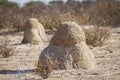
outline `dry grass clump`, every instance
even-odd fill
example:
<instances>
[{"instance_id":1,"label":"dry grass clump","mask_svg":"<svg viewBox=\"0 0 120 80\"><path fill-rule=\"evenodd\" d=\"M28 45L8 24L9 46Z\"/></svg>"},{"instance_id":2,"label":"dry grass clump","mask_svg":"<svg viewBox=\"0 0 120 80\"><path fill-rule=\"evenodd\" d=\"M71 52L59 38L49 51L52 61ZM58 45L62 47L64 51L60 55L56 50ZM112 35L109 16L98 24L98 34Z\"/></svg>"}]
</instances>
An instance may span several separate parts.
<instances>
[{"instance_id":1,"label":"dry grass clump","mask_svg":"<svg viewBox=\"0 0 120 80\"><path fill-rule=\"evenodd\" d=\"M45 79L47 79L50 75L50 74L55 68L58 63L56 62L58 61L55 61L50 58L46 59L46 60L48 64L49 65L46 65L42 63L39 62L38 66L37 64L37 69L35 70L37 74L38 74L44 78Z\"/></svg>"},{"instance_id":2,"label":"dry grass clump","mask_svg":"<svg viewBox=\"0 0 120 80\"><path fill-rule=\"evenodd\" d=\"M9 44L9 41L6 39L1 42L2 44L0 46L0 55L1 55L5 58L7 58L13 55L15 50L15 47L11 47L7 44Z\"/></svg>"},{"instance_id":3,"label":"dry grass clump","mask_svg":"<svg viewBox=\"0 0 120 80\"><path fill-rule=\"evenodd\" d=\"M96 46L100 46L104 45L105 41L109 39L110 39L111 35L112 35L112 31L108 28L102 27L95 27L88 29L84 29L84 30L86 37L86 41L88 45Z\"/></svg>"},{"instance_id":4,"label":"dry grass clump","mask_svg":"<svg viewBox=\"0 0 120 80\"><path fill-rule=\"evenodd\" d=\"M79 22L79 24L99 25L104 26L119 27L120 23L120 5L120 1L116 0L93 0L84 0L81 2L74 0L69 0L65 3L62 1L55 1L51 2L47 5L40 1L36 2L28 2L25 6L21 7L17 7L17 4L12 3L7 0L2 0L2 2L0 6L0 13L3 15L0 15L0 29L7 28L7 29L11 28L16 30L19 31L24 30L24 23L26 22L27 18L34 17L38 19L44 26L44 27L53 30L51 31L55 31L58 27L61 22L68 21L72 21ZM8 4L9 2L9 5L5 5Z\"/></svg>"},{"instance_id":5,"label":"dry grass clump","mask_svg":"<svg viewBox=\"0 0 120 80\"><path fill-rule=\"evenodd\" d=\"M70 12L65 12L67 13L60 13L62 14L59 13L58 15L54 15L54 16L49 14L49 15L46 16L46 15L42 17L41 17L39 21L43 24L45 28L52 30L54 32L55 32L61 23L62 22L70 21L74 21L77 22L77 20L75 16ZM52 14L53 14L53 13L52 12Z\"/></svg>"},{"instance_id":6,"label":"dry grass clump","mask_svg":"<svg viewBox=\"0 0 120 80\"><path fill-rule=\"evenodd\" d=\"M10 47L1 48L0 46L0 55L1 53L3 57L6 58L13 55L14 52L13 51L14 49Z\"/></svg>"}]
</instances>

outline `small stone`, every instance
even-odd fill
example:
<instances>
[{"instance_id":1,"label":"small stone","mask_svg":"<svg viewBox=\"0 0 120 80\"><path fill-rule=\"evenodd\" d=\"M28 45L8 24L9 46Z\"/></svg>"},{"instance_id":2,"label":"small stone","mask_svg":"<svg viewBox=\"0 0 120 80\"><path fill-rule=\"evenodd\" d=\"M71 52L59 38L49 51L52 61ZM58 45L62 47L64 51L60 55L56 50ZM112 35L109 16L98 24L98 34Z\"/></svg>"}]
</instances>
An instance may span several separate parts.
<instances>
[{"instance_id":1,"label":"small stone","mask_svg":"<svg viewBox=\"0 0 120 80\"><path fill-rule=\"evenodd\" d=\"M92 75L99 75L99 73L92 73Z\"/></svg>"}]
</instances>

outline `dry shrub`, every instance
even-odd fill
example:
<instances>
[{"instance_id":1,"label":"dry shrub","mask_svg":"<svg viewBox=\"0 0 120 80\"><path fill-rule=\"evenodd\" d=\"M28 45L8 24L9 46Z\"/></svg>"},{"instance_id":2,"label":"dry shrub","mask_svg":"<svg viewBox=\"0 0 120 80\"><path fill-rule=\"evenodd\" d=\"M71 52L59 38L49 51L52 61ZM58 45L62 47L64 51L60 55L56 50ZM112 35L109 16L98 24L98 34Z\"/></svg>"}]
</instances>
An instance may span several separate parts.
<instances>
[{"instance_id":1,"label":"dry shrub","mask_svg":"<svg viewBox=\"0 0 120 80\"><path fill-rule=\"evenodd\" d=\"M89 16L89 23L92 24L105 26L109 26L108 25L112 27L118 27L120 24L120 13L119 15L120 11L120 1L114 0L96 0L94 4L89 7L88 10L86 10Z\"/></svg>"},{"instance_id":2,"label":"dry shrub","mask_svg":"<svg viewBox=\"0 0 120 80\"><path fill-rule=\"evenodd\" d=\"M6 47L4 48L0 48L0 55L1 53L3 57L6 58L13 55L14 52L12 51L14 51L12 47Z\"/></svg>"},{"instance_id":3,"label":"dry shrub","mask_svg":"<svg viewBox=\"0 0 120 80\"><path fill-rule=\"evenodd\" d=\"M58 61L55 61L50 58L49 58L47 59L46 59L49 64L50 65L44 65L44 64L39 62L38 66L37 64L37 69L34 71L45 79L47 79L50 75L50 74L55 68L58 63L56 62Z\"/></svg>"},{"instance_id":4,"label":"dry shrub","mask_svg":"<svg viewBox=\"0 0 120 80\"><path fill-rule=\"evenodd\" d=\"M74 0L69 0L65 3L62 1L53 1L46 5L42 2L38 1L39 2L30 2L28 3L24 6L20 8L18 7L14 4L12 4L14 6L10 6L3 3L11 4L11 3L7 0L1 0L6 2L2 3L1 2L0 9L0 14L3 14L1 15L0 16L0 29L7 28L7 29L11 28L16 30L19 31L24 30L24 24L27 19L27 18L31 18L33 17L38 19L45 27L46 28L50 29L53 31L55 31L59 24L60 23L66 21L72 21L79 22L79 24L83 24L96 25L116 27L120 25L120 1L116 0L84 0L81 2Z\"/></svg>"},{"instance_id":5,"label":"dry shrub","mask_svg":"<svg viewBox=\"0 0 120 80\"><path fill-rule=\"evenodd\" d=\"M102 46L106 40L107 40L111 37L112 33L110 29L109 28L101 27L95 27L88 29L84 29L84 30L86 37L86 41L88 45L95 46Z\"/></svg>"},{"instance_id":6,"label":"dry shrub","mask_svg":"<svg viewBox=\"0 0 120 80\"><path fill-rule=\"evenodd\" d=\"M11 47L10 48L8 39L4 38L4 41L3 39L1 43L2 43L0 46L0 55L1 55L5 58L7 58L13 55L15 50L15 47Z\"/></svg>"},{"instance_id":7,"label":"dry shrub","mask_svg":"<svg viewBox=\"0 0 120 80\"><path fill-rule=\"evenodd\" d=\"M55 16L50 15L42 17L41 18L39 21L45 26L45 28L49 29L53 31L57 31L56 30L61 22L70 21L77 21L75 16L70 12L65 12L67 13L63 13L58 15L53 15Z\"/></svg>"}]
</instances>

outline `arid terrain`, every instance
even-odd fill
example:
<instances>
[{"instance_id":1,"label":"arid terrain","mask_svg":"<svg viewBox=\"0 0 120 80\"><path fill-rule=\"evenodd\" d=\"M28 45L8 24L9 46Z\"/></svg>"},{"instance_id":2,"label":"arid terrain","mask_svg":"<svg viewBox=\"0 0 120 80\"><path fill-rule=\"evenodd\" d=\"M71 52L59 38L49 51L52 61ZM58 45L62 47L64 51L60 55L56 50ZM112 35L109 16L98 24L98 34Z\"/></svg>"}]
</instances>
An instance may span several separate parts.
<instances>
[{"instance_id":1,"label":"arid terrain","mask_svg":"<svg viewBox=\"0 0 120 80\"><path fill-rule=\"evenodd\" d=\"M0 58L0 80L43 80L43 78L48 78L45 80L120 80L120 0L0 0ZM64 22L74 22L80 26L76 27L70 23L67 29L64 26L60 29L57 27L61 27ZM55 35L56 30L59 32ZM79 30L80 28L81 26L82 30ZM20 4L23 3L23 5Z\"/></svg>"},{"instance_id":2,"label":"arid terrain","mask_svg":"<svg viewBox=\"0 0 120 80\"><path fill-rule=\"evenodd\" d=\"M82 69L66 70L54 70L46 80L120 80L120 28L114 28L113 31L112 38L111 36L110 40L106 41L106 43L104 46L98 47L90 47L94 54L97 61L97 67L94 69L86 70ZM0 80L42 80L42 77L41 77L34 72L34 70L36 67L39 57L39 56L41 52L49 43L44 43L44 45L38 45L26 44L22 44L21 42L23 38L23 32L18 32L20 33L16 33L7 35L0 35L0 38L1 44L7 39L9 42L9 44L11 47L15 47L15 50L13 56L11 56L8 58L3 58L0 54ZM47 34L47 38L48 36L50 40L53 35L54 34Z\"/></svg>"}]
</instances>

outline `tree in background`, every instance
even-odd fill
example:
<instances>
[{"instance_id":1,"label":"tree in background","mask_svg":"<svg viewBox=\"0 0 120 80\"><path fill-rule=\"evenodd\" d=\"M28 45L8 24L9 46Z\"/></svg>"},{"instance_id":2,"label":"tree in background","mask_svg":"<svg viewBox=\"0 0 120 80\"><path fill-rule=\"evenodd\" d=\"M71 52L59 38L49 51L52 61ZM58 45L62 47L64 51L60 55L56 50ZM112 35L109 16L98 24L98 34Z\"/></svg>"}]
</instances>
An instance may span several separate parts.
<instances>
[{"instance_id":1,"label":"tree in background","mask_svg":"<svg viewBox=\"0 0 120 80\"><path fill-rule=\"evenodd\" d=\"M17 3L11 2L7 0L0 0L0 5L3 5L11 7L18 7L18 4Z\"/></svg>"}]
</instances>

